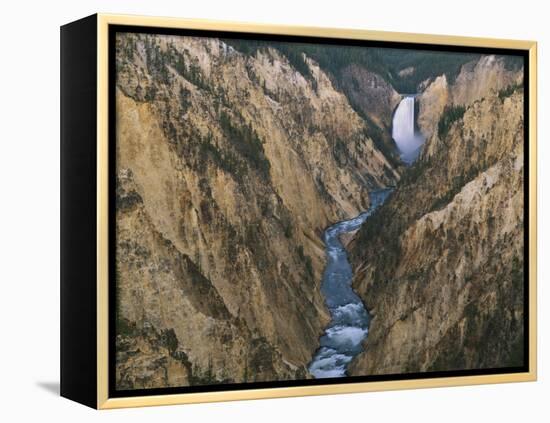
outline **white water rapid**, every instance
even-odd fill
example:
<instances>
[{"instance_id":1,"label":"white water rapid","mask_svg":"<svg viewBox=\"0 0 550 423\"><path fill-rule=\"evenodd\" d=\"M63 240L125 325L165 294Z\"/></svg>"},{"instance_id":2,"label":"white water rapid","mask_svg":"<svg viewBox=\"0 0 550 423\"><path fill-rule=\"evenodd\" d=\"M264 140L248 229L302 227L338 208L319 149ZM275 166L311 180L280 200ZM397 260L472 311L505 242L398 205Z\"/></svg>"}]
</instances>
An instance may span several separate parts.
<instances>
[{"instance_id":1,"label":"white water rapid","mask_svg":"<svg viewBox=\"0 0 550 423\"><path fill-rule=\"evenodd\" d=\"M356 355L363 351L363 340L367 337L370 317L363 303L352 287L352 269L347 257L347 253L339 238L340 234L356 231L386 199L393 189L370 192L371 204L369 209L352 219L336 223L325 230L324 239L327 261L323 276L321 288L332 319L320 340L320 346L309 366L309 372L316 378L345 377L347 366Z\"/></svg>"}]
</instances>

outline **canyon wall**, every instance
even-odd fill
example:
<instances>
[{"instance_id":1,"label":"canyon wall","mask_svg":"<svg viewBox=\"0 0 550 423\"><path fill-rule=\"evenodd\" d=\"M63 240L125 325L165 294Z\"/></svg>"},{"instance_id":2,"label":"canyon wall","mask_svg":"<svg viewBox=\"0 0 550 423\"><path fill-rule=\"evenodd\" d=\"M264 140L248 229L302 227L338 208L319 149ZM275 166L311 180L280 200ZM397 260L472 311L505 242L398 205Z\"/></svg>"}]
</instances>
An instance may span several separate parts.
<instances>
[{"instance_id":1,"label":"canyon wall","mask_svg":"<svg viewBox=\"0 0 550 423\"><path fill-rule=\"evenodd\" d=\"M367 134L372 139L377 147L397 170L402 171L402 166L400 162L396 144L391 135L392 120L394 111L401 100L401 95L380 75L356 64L350 64L342 69L337 79L336 84L347 97L351 105L367 122Z\"/></svg>"},{"instance_id":2,"label":"canyon wall","mask_svg":"<svg viewBox=\"0 0 550 423\"><path fill-rule=\"evenodd\" d=\"M485 55L478 62L464 66L454 85L449 86L444 76L435 79L420 98L425 120L419 123L432 133L418 162L405 172L399 186L380 210L368 220L348 247L355 274L354 287L363 299L372 317L364 352L357 357L347 370L350 375L381 374L522 366L524 331L523 322L524 159L523 152L524 134L522 72L503 70L503 58ZM444 134L437 134L438 115L427 116L426 112L457 105L465 107L454 114Z\"/></svg>"},{"instance_id":3,"label":"canyon wall","mask_svg":"<svg viewBox=\"0 0 550 423\"><path fill-rule=\"evenodd\" d=\"M424 82L422 92L417 98L419 111L418 116L418 125L424 136L428 139L437 133L437 124L446 106L469 105L475 101L491 95L511 85L521 84L523 77L522 67L510 66L505 56L486 55L477 60L469 62L462 66L458 75L454 81L450 82L445 74Z\"/></svg>"}]
</instances>

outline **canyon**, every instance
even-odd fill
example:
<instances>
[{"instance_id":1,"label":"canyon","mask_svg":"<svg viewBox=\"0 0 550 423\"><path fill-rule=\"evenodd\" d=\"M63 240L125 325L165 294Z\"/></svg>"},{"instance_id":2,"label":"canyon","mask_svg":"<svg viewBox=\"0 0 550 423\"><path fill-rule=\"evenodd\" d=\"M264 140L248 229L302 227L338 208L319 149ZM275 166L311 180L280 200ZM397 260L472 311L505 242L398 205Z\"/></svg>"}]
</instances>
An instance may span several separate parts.
<instances>
[{"instance_id":1,"label":"canyon","mask_svg":"<svg viewBox=\"0 0 550 423\"><path fill-rule=\"evenodd\" d=\"M369 218L338 239L348 262L355 303L371 315L359 343L334 375L361 375L519 364L522 335L523 137L522 69L497 56L484 56L463 62L452 78L438 73L423 81L414 100L418 110L417 125L424 144L409 163L404 163L391 132L396 108L404 101L387 75L355 51L337 68L316 51L266 42L257 46L216 38L122 33L116 39L116 388L120 390L315 378L310 366L334 317L324 284L327 261L325 230L337 222L347 221L370 209ZM440 130L442 120L451 108L464 107L463 115ZM416 69L409 65L393 77L411 78ZM390 193L381 205L372 194L381 190Z\"/></svg>"}]
</instances>

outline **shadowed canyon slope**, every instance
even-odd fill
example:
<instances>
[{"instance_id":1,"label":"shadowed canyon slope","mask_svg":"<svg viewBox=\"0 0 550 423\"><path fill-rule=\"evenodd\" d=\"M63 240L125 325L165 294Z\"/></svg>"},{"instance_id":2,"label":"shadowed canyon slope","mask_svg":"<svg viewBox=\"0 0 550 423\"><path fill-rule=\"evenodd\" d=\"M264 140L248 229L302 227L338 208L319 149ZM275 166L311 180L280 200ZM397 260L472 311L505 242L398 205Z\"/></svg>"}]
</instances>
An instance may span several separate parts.
<instances>
[{"instance_id":1,"label":"shadowed canyon slope","mask_svg":"<svg viewBox=\"0 0 550 423\"><path fill-rule=\"evenodd\" d=\"M503 58L484 56L478 60L465 65L452 85L448 85L444 76L437 77L419 97L420 107L419 125L429 137L419 160L404 173L399 185L388 201L361 229L349 247L355 274L354 285L373 317L364 350L347 369L351 375L380 374L522 366L524 331L523 323L524 171L524 107L521 69L506 69Z\"/></svg>"},{"instance_id":2,"label":"shadowed canyon slope","mask_svg":"<svg viewBox=\"0 0 550 423\"><path fill-rule=\"evenodd\" d=\"M372 123L359 115L342 89L336 89L328 74L308 57L301 59L311 75L306 79L277 48L265 48L247 56L218 39L121 34L117 36L116 118L117 122L117 337L116 382L119 390L215 383L307 378L306 365L311 359L329 317L319 288L325 255L320 237L327 224L353 216L369 207L368 190L397 184L400 168L372 141L372 131L387 124L397 95L389 85L378 95L385 107L364 109ZM360 67L351 70L361 85L377 87L384 81Z\"/></svg>"}]
</instances>

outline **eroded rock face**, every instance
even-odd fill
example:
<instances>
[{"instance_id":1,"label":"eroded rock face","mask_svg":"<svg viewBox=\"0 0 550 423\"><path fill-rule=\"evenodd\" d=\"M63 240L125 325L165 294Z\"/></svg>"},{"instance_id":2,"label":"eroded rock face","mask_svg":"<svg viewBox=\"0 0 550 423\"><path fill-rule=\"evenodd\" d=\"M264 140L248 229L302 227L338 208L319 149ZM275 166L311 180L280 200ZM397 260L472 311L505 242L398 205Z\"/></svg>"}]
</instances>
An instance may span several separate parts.
<instances>
[{"instance_id":1,"label":"eroded rock face","mask_svg":"<svg viewBox=\"0 0 550 423\"><path fill-rule=\"evenodd\" d=\"M478 61L469 63L463 66L452 87L452 98L454 104L467 105L490 94L513 84L520 83L523 81L523 70L517 70L517 71L506 69L505 58L492 55L482 56Z\"/></svg>"},{"instance_id":2,"label":"eroded rock face","mask_svg":"<svg viewBox=\"0 0 550 423\"><path fill-rule=\"evenodd\" d=\"M192 379L192 369L187 357L183 351L176 351L177 341L173 330L167 330L160 334L150 324L140 330L126 321L121 321L119 325L120 330L116 340L117 360L118 365L116 377L119 389L141 389L154 388L159 386L174 387L189 385Z\"/></svg>"},{"instance_id":3,"label":"eroded rock face","mask_svg":"<svg viewBox=\"0 0 550 423\"><path fill-rule=\"evenodd\" d=\"M434 145L431 155L425 156L405 175L399 187L377 215L369 219L350 246L355 276L354 284L373 316L364 352L349 367L351 375L397 373L519 366L523 365L523 209L524 205L523 130L523 91L519 88L504 98L493 91L468 106L463 117L455 122L444 139ZM477 92L469 89L463 92Z\"/></svg>"},{"instance_id":4,"label":"eroded rock face","mask_svg":"<svg viewBox=\"0 0 550 423\"><path fill-rule=\"evenodd\" d=\"M341 81L342 87L350 100L358 109L368 116L380 126L388 129L391 125L391 121L393 112L400 101L401 97L390 84L389 84L379 75L369 71L363 67L353 64L342 70Z\"/></svg>"},{"instance_id":5,"label":"eroded rock face","mask_svg":"<svg viewBox=\"0 0 550 423\"><path fill-rule=\"evenodd\" d=\"M315 82L304 79L276 49L264 49L249 57L214 39L126 34L117 38L117 251L118 329L121 352L117 357L117 386L125 389L213 383L307 378L306 366L318 345L318 338L329 319L319 287L324 258L320 235L329 222L348 218L369 207L368 189L395 184L400 175L370 139L365 121L352 109L346 96L336 89L325 73L311 60L307 61ZM162 334L173 333L169 346L162 344Z\"/></svg>"},{"instance_id":6,"label":"eroded rock face","mask_svg":"<svg viewBox=\"0 0 550 423\"><path fill-rule=\"evenodd\" d=\"M500 90L514 84L520 84L523 80L523 71L519 69L507 69L505 57L489 55L463 65L455 81L450 84L445 75L438 76L432 81L422 83L423 92L418 96L419 108L418 125L427 140L437 134L437 125L440 117L446 105L459 105L466 106L485 97L493 95Z\"/></svg>"},{"instance_id":7,"label":"eroded rock face","mask_svg":"<svg viewBox=\"0 0 550 423\"><path fill-rule=\"evenodd\" d=\"M370 71L364 67L352 64L342 69L337 84L346 95L350 102L351 106L367 120L367 135L372 138L377 148L383 152L395 169L402 170L398 154L398 149L391 135L391 127L393 114L402 97L397 93L393 87L378 74Z\"/></svg>"},{"instance_id":8,"label":"eroded rock face","mask_svg":"<svg viewBox=\"0 0 550 423\"><path fill-rule=\"evenodd\" d=\"M450 103L450 94L446 76L444 75L439 76L425 88L421 95L418 96L419 112L417 120L418 125L423 135L427 138L429 138L437 132L437 124L442 113L446 105Z\"/></svg>"}]
</instances>

